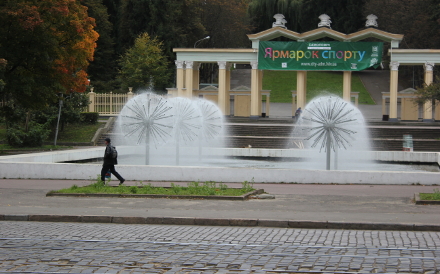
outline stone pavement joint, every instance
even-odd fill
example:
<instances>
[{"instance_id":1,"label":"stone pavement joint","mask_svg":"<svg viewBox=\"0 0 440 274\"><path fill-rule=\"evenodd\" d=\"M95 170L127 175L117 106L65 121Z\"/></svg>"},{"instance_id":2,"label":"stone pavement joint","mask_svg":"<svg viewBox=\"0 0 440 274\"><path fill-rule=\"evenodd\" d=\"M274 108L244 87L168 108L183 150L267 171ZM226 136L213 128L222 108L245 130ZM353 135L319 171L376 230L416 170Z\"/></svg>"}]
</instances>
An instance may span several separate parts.
<instances>
[{"instance_id":1,"label":"stone pavement joint","mask_svg":"<svg viewBox=\"0 0 440 274\"><path fill-rule=\"evenodd\" d=\"M40 214L34 214L30 215L22 214L0 214L0 221L25 221L48 222L67 222L100 223L131 224L152 224L175 225L223 226L248 227L266 227L308 229L332 229L355 230L366 230L411 231L440 231L440 225L401 224L397 223L393 224L387 223L364 223L342 222L317 221L297 220L278 220L256 219L220 218L203 218L181 217L124 217L114 216L70 215Z\"/></svg>"}]
</instances>

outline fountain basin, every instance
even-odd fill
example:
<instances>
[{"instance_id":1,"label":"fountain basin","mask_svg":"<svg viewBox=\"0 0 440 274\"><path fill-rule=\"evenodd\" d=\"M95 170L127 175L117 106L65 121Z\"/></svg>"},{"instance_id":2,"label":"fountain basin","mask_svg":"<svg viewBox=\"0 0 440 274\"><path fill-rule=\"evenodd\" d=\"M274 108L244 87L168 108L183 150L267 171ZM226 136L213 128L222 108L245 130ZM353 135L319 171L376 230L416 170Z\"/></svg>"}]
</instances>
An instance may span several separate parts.
<instances>
[{"instance_id":1,"label":"fountain basin","mask_svg":"<svg viewBox=\"0 0 440 274\"><path fill-rule=\"evenodd\" d=\"M439 184L437 172L370 171L348 170L313 170L289 168L220 167L198 166L164 166L158 165L152 166L119 164L117 170L126 180L149 181L205 181L228 182L241 182L246 181L258 183L308 183L331 184L412 184L435 185ZM2 178L9 179L96 179L101 170L101 164L83 164L61 163L67 161L74 161L103 157L103 147L96 148L49 152L7 156L0 156L0 173ZM208 148L210 157L222 155L246 157L304 157L308 154L306 150L288 149L271 149L239 148L224 149ZM372 159L377 161L440 164L440 154L435 152L371 151ZM121 156L135 154L139 147L118 147Z\"/></svg>"}]
</instances>

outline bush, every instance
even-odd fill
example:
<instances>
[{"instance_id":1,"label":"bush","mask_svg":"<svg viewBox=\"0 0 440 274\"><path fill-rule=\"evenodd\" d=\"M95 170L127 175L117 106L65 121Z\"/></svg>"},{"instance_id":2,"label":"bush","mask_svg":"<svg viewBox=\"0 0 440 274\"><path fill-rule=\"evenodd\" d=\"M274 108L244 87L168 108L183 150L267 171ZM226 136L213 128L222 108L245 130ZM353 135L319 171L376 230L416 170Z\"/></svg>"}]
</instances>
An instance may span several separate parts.
<instances>
[{"instance_id":1,"label":"bush","mask_svg":"<svg viewBox=\"0 0 440 274\"><path fill-rule=\"evenodd\" d=\"M14 147L35 147L42 146L44 141L49 137L50 130L43 125L35 123L30 123L29 129L26 133L22 128L12 127L8 128L7 131L6 136L8 144Z\"/></svg>"},{"instance_id":2,"label":"bush","mask_svg":"<svg viewBox=\"0 0 440 274\"><path fill-rule=\"evenodd\" d=\"M83 112L80 114L80 118L81 122L85 123L86 124L96 124L98 120L99 116L99 113L97 112Z\"/></svg>"}]
</instances>

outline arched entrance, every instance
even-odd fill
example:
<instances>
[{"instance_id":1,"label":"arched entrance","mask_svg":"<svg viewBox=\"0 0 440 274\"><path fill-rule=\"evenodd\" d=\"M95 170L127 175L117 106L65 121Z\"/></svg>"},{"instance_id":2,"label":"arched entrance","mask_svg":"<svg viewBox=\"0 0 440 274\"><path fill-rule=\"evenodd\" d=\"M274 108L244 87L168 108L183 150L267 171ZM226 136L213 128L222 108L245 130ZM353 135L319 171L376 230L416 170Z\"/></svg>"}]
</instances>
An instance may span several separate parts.
<instances>
[{"instance_id":1,"label":"arched entrance","mask_svg":"<svg viewBox=\"0 0 440 274\"><path fill-rule=\"evenodd\" d=\"M389 33L376 28L377 24L368 16L365 29L351 34L344 34L331 29L329 23L321 21L317 29L303 33L298 33L287 29L284 25L284 21L277 20L270 29L248 36L252 43L252 49L210 49L188 48L176 48L172 50L177 54L176 67L177 71L176 88L168 89L170 95L186 97L205 96L206 92L200 89L199 82L199 67L201 63L216 63L218 67L218 84L217 91L213 90L209 98L216 101L223 113L228 116L239 110L240 105L231 108L230 97L234 95L230 88L230 69L233 64L250 64L252 68L251 73L251 90L243 91L241 95L249 94L249 106L247 113L250 118L261 118L263 108L262 97L263 93L262 89L263 69L259 61L259 54L263 43L282 36L298 44L308 44L326 37L330 38L341 44L355 44L370 37L390 44L389 53L391 57L390 72L390 109L389 118L391 122L397 120L397 87L398 65L403 64L421 64L425 65L425 82L428 84L432 82L432 68L436 62L440 62L440 51L426 50L398 50L399 44L404 35ZM296 105L291 108L304 107L306 103L307 85L307 72L311 69L297 69ZM346 69L337 68L333 71L343 71L343 100L351 101L351 85L352 71L358 68ZM343 59L352 56L334 52L336 58ZM426 106L425 111L426 120L432 119Z\"/></svg>"}]
</instances>

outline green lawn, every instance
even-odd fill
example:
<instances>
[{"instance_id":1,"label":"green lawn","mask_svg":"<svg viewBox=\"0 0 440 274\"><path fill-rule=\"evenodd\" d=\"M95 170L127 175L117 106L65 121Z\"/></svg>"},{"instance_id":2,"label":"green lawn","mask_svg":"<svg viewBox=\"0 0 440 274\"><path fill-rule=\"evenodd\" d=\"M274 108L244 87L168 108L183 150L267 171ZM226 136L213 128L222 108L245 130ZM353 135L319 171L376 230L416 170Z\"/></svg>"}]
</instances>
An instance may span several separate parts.
<instances>
[{"instance_id":1,"label":"green lawn","mask_svg":"<svg viewBox=\"0 0 440 274\"><path fill-rule=\"evenodd\" d=\"M72 124L66 125L64 131L59 131L57 141L60 142L90 142L94 136L96 132L100 127L104 127L105 123L98 123L93 125L85 124ZM49 138L49 140L54 140L54 133L52 133Z\"/></svg>"},{"instance_id":2,"label":"green lawn","mask_svg":"<svg viewBox=\"0 0 440 274\"><path fill-rule=\"evenodd\" d=\"M72 124L66 125L64 131L60 131L58 134L57 142L90 142L94 136L96 132L100 127L104 127L105 123L98 123L94 125L84 124ZM6 143L6 128L4 123L0 123L0 143L5 144L0 146L4 149L11 149ZM46 141L47 142L54 141L54 133L52 133ZM21 149L26 149L25 147Z\"/></svg>"},{"instance_id":3,"label":"green lawn","mask_svg":"<svg viewBox=\"0 0 440 274\"><path fill-rule=\"evenodd\" d=\"M296 89L296 71L272 71L268 70L264 71L263 82L263 89L267 90L271 90L270 100L273 102L292 103L291 91ZM342 97L343 81L342 72L321 72L309 71L307 74L307 102L317 96L331 93ZM359 104L374 104L374 102L370 95L366 90L358 75L352 75L352 92L359 92Z\"/></svg>"}]
</instances>

